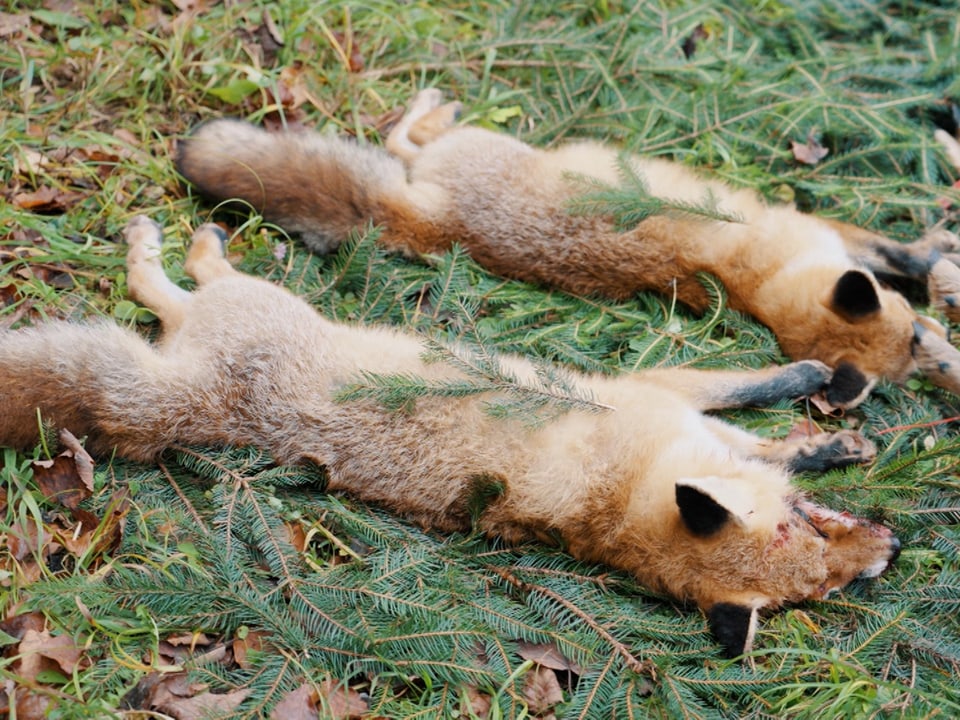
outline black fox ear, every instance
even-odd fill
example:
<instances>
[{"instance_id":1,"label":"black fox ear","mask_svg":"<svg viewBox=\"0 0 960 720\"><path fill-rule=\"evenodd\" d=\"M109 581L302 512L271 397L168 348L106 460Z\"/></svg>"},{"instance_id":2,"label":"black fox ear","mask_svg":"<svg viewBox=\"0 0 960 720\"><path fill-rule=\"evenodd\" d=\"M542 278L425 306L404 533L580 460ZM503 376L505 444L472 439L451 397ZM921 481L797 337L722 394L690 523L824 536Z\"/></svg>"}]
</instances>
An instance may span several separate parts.
<instances>
[{"instance_id":1,"label":"black fox ear","mask_svg":"<svg viewBox=\"0 0 960 720\"><path fill-rule=\"evenodd\" d=\"M838 314L852 321L859 320L879 311L881 307L880 300L876 286L869 274L859 270L849 270L841 276L834 287L831 299L831 308Z\"/></svg>"},{"instance_id":2,"label":"black fox ear","mask_svg":"<svg viewBox=\"0 0 960 720\"><path fill-rule=\"evenodd\" d=\"M731 515L727 508L722 505L703 489L687 482L678 482L675 487L677 505L682 519L690 531L696 535L705 537L713 534L731 519Z\"/></svg>"},{"instance_id":3,"label":"black fox ear","mask_svg":"<svg viewBox=\"0 0 960 720\"><path fill-rule=\"evenodd\" d=\"M757 625L757 611L751 607L727 603L718 603L710 608L707 612L708 622L711 630L723 648L726 656L732 658L749 651L752 647L755 632Z\"/></svg>"}]
</instances>

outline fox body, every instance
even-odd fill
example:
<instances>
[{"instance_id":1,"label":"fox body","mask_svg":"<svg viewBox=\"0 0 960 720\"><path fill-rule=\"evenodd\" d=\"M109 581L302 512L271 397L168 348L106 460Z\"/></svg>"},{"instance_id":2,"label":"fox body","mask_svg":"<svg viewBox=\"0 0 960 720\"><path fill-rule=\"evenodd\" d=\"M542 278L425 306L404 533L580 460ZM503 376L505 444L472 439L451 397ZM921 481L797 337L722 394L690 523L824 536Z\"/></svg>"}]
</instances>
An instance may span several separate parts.
<instances>
[{"instance_id":1,"label":"fox body","mask_svg":"<svg viewBox=\"0 0 960 720\"><path fill-rule=\"evenodd\" d=\"M627 570L651 588L700 605L728 653L749 649L758 610L823 596L857 577L877 576L897 554L900 544L887 528L813 505L789 485L789 470L818 470L871 459L874 451L868 440L851 431L780 441L765 440L702 413L705 409L762 403L816 392L828 382L831 371L820 362L806 361L758 372L653 370L617 378L578 376L574 382L612 410L572 410L536 428L518 419L493 419L483 408L496 394L421 398L402 412L388 410L373 400L337 401L338 392L365 373L412 374L435 380L465 379L455 363L425 362L422 339L393 329L349 326L328 321L287 291L233 270L222 256L223 232L210 224L197 230L184 267L199 285L192 294L169 282L159 263L161 229L142 217L128 225L128 282L132 294L160 317L164 334L155 346L109 322L82 324L52 322L0 335L0 446L27 446L37 441L37 414L88 438L90 448L147 461L168 446L184 443L256 445L285 463L312 461L327 467L330 488L381 504L439 531L470 528L477 491L493 482L499 490L475 519L482 531L512 541L559 536L573 556ZM501 360L522 381L534 378L535 367L521 358Z\"/></svg>"},{"instance_id":2,"label":"fox body","mask_svg":"<svg viewBox=\"0 0 960 720\"><path fill-rule=\"evenodd\" d=\"M240 121L220 120L201 125L179 148L179 171L204 194L218 200L241 199L302 238L314 251L327 251L370 220L383 226L382 243L410 254L436 253L459 242L478 263L501 275L553 286L575 293L625 298L642 289L669 293L696 310L709 302L697 273L712 273L724 283L731 307L754 316L774 331L785 353L795 359L817 359L837 370L826 398L839 408L857 404L880 376L900 383L919 368L913 349L922 335L922 369L947 388L960 387L960 355L946 343L941 325L916 313L901 295L879 285L874 271L926 280L936 305L951 312L960 304L960 271L951 255L960 247L956 235L940 230L913 244L901 244L856 227L804 214L788 206L768 206L756 194L704 178L687 167L663 160L620 155L614 148L592 141L539 150L503 134L455 124L460 105L443 104L438 90L422 91L387 139L385 150L307 132L271 134ZM620 186L622 161L645 183L650 195L693 204L715 203L718 211L738 219L731 222L672 214L657 214L622 232L607 215L571 213L571 205L598 183Z\"/></svg>"}]
</instances>

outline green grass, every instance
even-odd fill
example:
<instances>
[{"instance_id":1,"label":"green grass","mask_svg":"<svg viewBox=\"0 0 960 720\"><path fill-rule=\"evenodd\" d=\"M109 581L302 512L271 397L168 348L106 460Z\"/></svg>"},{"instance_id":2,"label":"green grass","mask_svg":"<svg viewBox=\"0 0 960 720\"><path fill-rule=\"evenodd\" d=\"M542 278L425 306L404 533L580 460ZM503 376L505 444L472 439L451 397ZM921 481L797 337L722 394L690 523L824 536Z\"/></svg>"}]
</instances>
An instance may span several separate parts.
<instances>
[{"instance_id":1,"label":"green grass","mask_svg":"<svg viewBox=\"0 0 960 720\"><path fill-rule=\"evenodd\" d=\"M5 505L0 516L0 579L7 618L40 618L53 636L67 636L83 650L74 667L48 662L42 675L25 669L18 640L1 636L0 672L22 718L40 701L61 718L133 716L177 665L221 701L244 689L244 705L227 716L265 716L296 687L331 679L368 694L372 717L452 717L464 711L464 698L479 691L492 703L491 717L633 717L920 718L959 715L960 502L956 424L960 401L918 382L905 389L882 384L861 408L824 426L861 425L881 449L872 466L798 481L823 503L881 520L895 529L906 547L896 566L877 581L857 583L838 596L766 617L748 662L723 661L701 615L638 588L630 579L539 546L508 548L473 536L440 537L347 498L324 495L320 470L277 467L256 451L185 448L150 466L97 457L93 495L82 505L109 535L112 502L125 492L123 536L71 550L48 539L34 553L17 554L15 538L46 530L71 533L81 516L42 496L30 458L2 449ZM946 216L938 201L954 178L931 135L960 97L960 21L954 8L932 2L562 2L230 2L185 15L171 3L88 1L69 4L12 2L0 22L0 250L0 326L104 314L151 332L150 316L127 299L119 231L133 214L146 213L168 227L167 260L178 282L184 239L213 213L182 188L171 163L174 141L201 120L222 115L276 118L275 97L295 96L302 102L287 120L378 144L384 120L422 86L436 86L466 103L469 119L543 145L585 135L695 165L766 195L910 240ZM422 263L386 256L368 238L329 257L316 257L255 217L238 228L229 252L242 268L284 284L333 318L413 326L442 338L469 329L490 348L533 355L590 371L617 372L659 364L756 367L783 360L769 331L721 305L700 319L654 295L619 304L572 297L492 277L457 253ZM577 671L557 673L564 700L545 708L527 698L530 646L552 648ZM783 435L807 414L803 405L784 403L767 410L730 413L735 422L764 434ZM789 146L813 137L831 152L815 167L796 163ZM173 649L171 636L197 632L210 639L190 652ZM251 633L267 643L241 664L233 654ZM689 58L682 49L698 27L704 30ZM24 194L40 192L48 199L33 208ZM16 637L16 620L0 626Z\"/></svg>"}]
</instances>

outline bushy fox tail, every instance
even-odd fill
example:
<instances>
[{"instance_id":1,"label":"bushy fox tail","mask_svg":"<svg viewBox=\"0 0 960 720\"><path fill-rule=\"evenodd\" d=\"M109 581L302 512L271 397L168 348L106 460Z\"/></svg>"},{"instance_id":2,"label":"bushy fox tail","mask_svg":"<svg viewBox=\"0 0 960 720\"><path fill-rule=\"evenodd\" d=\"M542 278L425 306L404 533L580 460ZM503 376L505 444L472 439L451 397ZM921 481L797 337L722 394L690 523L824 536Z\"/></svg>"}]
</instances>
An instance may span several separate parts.
<instances>
[{"instance_id":1,"label":"bushy fox tail","mask_svg":"<svg viewBox=\"0 0 960 720\"><path fill-rule=\"evenodd\" d=\"M38 327L0 333L0 446L27 448L37 444L41 420L51 422L56 428L66 428L79 437L90 435L88 447L97 452L108 452L115 448L123 455L137 459L150 459L169 442L170 421L164 410L173 400L165 390L163 360L146 342L131 332L109 323L85 325L53 322Z\"/></svg>"},{"instance_id":2,"label":"bushy fox tail","mask_svg":"<svg viewBox=\"0 0 960 720\"><path fill-rule=\"evenodd\" d=\"M431 248L419 247L430 238L423 228L431 226L429 209L422 204L408 182L404 163L377 147L360 145L350 140L307 132L271 133L244 122L235 120L215 120L202 125L178 145L177 164L180 173L206 196L217 201L241 200L289 232L298 233L311 250L326 253L347 238L350 232L371 223L385 226L395 247L418 252Z\"/></svg>"}]
</instances>

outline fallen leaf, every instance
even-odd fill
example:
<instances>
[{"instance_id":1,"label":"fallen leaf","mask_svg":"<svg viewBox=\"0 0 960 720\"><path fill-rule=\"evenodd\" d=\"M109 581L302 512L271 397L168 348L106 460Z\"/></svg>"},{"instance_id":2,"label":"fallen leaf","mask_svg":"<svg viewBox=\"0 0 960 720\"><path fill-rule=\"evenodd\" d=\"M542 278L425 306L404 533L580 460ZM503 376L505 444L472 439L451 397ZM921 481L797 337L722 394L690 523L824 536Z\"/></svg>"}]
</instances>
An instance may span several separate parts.
<instances>
[{"instance_id":1,"label":"fallen leaf","mask_svg":"<svg viewBox=\"0 0 960 720\"><path fill-rule=\"evenodd\" d=\"M273 709L270 715L270 720L318 720L319 716L317 705L317 693L310 684L303 684L295 690L290 692L280 700Z\"/></svg>"},{"instance_id":2,"label":"fallen leaf","mask_svg":"<svg viewBox=\"0 0 960 720\"><path fill-rule=\"evenodd\" d=\"M20 686L15 692L12 704L15 708L15 717L19 720L42 720L49 717L49 712L54 703L49 695L39 693Z\"/></svg>"},{"instance_id":3,"label":"fallen leaf","mask_svg":"<svg viewBox=\"0 0 960 720\"><path fill-rule=\"evenodd\" d=\"M77 472L81 481L86 489L92 493L94 488L94 480L93 476L94 462L92 458L74 435L68 429L61 429L58 435L58 439L66 450L62 455L68 455L72 457L75 463Z\"/></svg>"},{"instance_id":4,"label":"fallen leaf","mask_svg":"<svg viewBox=\"0 0 960 720\"><path fill-rule=\"evenodd\" d=\"M35 482L45 497L68 508L74 509L78 507L80 502L90 496L90 492L81 478L72 454L64 453L50 460L36 460L32 463Z\"/></svg>"},{"instance_id":5,"label":"fallen leaf","mask_svg":"<svg viewBox=\"0 0 960 720\"><path fill-rule=\"evenodd\" d=\"M262 650L265 644L265 639L270 635L266 631L256 630L248 630L243 638L238 637L233 640L232 647L235 662L243 669L249 669L250 665L247 661L247 656L250 651L258 651Z\"/></svg>"},{"instance_id":6,"label":"fallen leaf","mask_svg":"<svg viewBox=\"0 0 960 720\"><path fill-rule=\"evenodd\" d=\"M794 424L783 440L791 441L811 437L823 432L811 419L805 419L795 424Z\"/></svg>"},{"instance_id":7,"label":"fallen leaf","mask_svg":"<svg viewBox=\"0 0 960 720\"><path fill-rule=\"evenodd\" d=\"M30 24L30 16L27 14L16 14L0 12L0 38L4 38L21 32L29 28Z\"/></svg>"},{"instance_id":8,"label":"fallen leaf","mask_svg":"<svg viewBox=\"0 0 960 720\"><path fill-rule=\"evenodd\" d=\"M66 676L70 676L78 666L82 658L82 650L72 638L66 635L53 636L46 630L38 631L31 629L25 632L23 638L18 647L18 654L24 658L31 657L45 658L54 661Z\"/></svg>"},{"instance_id":9,"label":"fallen leaf","mask_svg":"<svg viewBox=\"0 0 960 720\"><path fill-rule=\"evenodd\" d=\"M815 165L827 155L828 155L830 150L820 145L813 137L809 137L805 143L800 143L796 141L791 141L791 148L794 158L799 162L810 165Z\"/></svg>"},{"instance_id":10,"label":"fallen leaf","mask_svg":"<svg viewBox=\"0 0 960 720\"><path fill-rule=\"evenodd\" d=\"M329 717L333 720L353 720L363 718L369 710L367 703L363 700L359 693L353 690L342 683L331 680L324 680L320 685L320 698L319 707L323 709L325 717Z\"/></svg>"},{"instance_id":11,"label":"fallen leaf","mask_svg":"<svg viewBox=\"0 0 960 720\"><path fill-rule=\"evenodd\" d=\"M198 646L207 646L211 644L211 639L204 633L196 632L198 633L186 633L170 636L166 638L166 642L176 647L183 646L188 646L191 650Z\"/></svg>"},{"instance_id":12,"label":"fallen leaf","mask_svg":"<svg viewBox=\"0 0 960 720\"><path fill-rule=\"evenodd\" d=\"M520 641L517 645L517 653L523 660L530 660L545 667L555 670L567 671L582 675L582 668L562 655L555 645L547 643L532 643Z\"/></svg>"},{"instance_id":13,"label":"fallen leaf","mask_svg":"<svg viewBox=\"0 0 960 720\"><path fill-rule=\"evenodd\" d=\"M809 397L809 402L823 414L827 416L836 417L841 417L844 413L844 409L833 404L827 399L825 392L819 392Z\"/></svg>"},{"instance_id":14,"label":"fallen leaf","mask_svg":"<svg viewBox=\"0 0 960 720\"><path fill-rule=\"evenodd\" d=\"M21 209L28 210L38 213L61 213L73 206L83 197L80 193L58 190L47 185L34 192L16 194L12 199L13 204Z\"/></svg>"},{"instance_id":15,"label":"fallen leaf","mask_svg":"<svg viewBox=\"0 0 960 720\"><path fill-rule=\"evenodd\" d=\"M532 669L526 674L523 692L531 713L537 716L541 716L563 701L563 693L554 670L535 664Z\"/></svg>"},{"instance_id":16,"label":"fallen leaf","mask_svg":"<svg viewBox=\"0 0 960 720\"><path fill-rule=\"evenodd\" d=\"M18 641L22 639L28 630L33 630L39 632L43 630L46 625L46 621L42 613L36 611L15 615L4 619L0 624L0 630Z\"/></svg>"},{"instance_id":17,"label":"fallen leaf","mask_svg":"<svg viewBox=\"0 0 960 720\"><path fill-rule=\"evenodd\" d=\"M492 705L491 697L473 686L467 688L461 693L460 718L479 718L482 720L486 720L489 716Z\"/></svg>"},{"instance_id":18,"label":"fallen leaf","mask_svg":"<svg viewBox=\"0 0 960 720\"><path fill-rule=\"evenodd\" d=\"M212 715L225 716L235 711L238 707L249 694L250 690L246 688L242 688L226 693L214 693L207 691L191 696L182 697L165 691L165 685L160 685L154 695L154 699L151 707L167 714L179 720L204 720Z\"/></svg>"}]
</instances>

